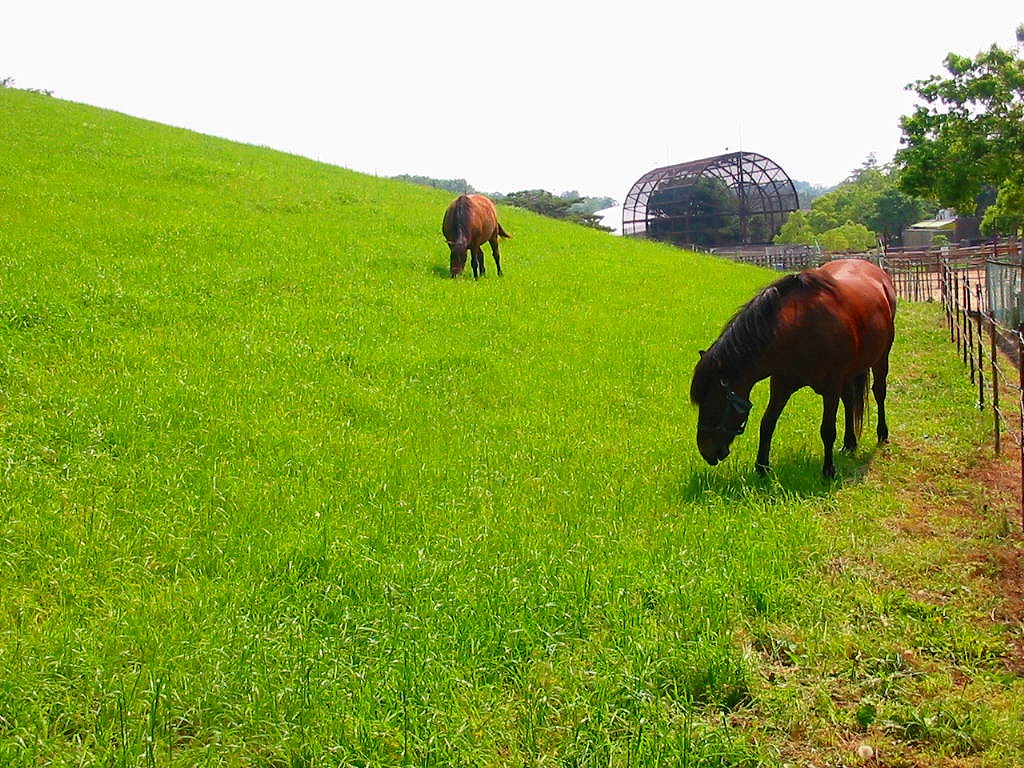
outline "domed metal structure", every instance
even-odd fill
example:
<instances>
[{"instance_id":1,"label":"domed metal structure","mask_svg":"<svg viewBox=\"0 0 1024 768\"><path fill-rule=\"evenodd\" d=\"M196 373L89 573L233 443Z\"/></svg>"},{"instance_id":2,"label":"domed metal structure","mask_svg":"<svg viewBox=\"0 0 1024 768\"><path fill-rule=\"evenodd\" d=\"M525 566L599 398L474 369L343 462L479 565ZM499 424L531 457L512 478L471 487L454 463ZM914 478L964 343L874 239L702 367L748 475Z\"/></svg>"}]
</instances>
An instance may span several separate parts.
<instances>
[{"instance_id":1,"label":"domed metal structure","mask_svg":"<svg viewBox=\"0 0 1024 768\"><path fill-rule=\"evenodd\" d=\"M780 229L788 214L800 207L796 190L788 175L770 158L752 152L736 152L651 170L633 185L623 204L623 235L653 238L682 246L713 246L767 244Z\"/></svg>"}]
</instances>

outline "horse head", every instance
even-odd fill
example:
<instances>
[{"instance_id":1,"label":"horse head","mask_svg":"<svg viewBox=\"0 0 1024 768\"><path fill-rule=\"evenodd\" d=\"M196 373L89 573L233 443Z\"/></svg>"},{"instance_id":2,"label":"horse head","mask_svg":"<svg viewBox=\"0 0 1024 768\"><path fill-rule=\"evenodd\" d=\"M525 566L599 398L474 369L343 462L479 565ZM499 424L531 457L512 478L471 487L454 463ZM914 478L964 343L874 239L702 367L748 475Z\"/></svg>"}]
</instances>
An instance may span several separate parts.
<instances>
[{"instance_id":1,"label":"horse head","mask_svg":"<svg viewBox=\"0 0 1024 768\"><path fill-rule=\"evenodd\" d=\"M731 443L736 437L744 432L752 405L747 397L736 393L733 383L722 369L719 360L703 351L691 383L691 399L698 407L697 442L699 452L708 464L714 466L729 455Z\"/></svg>"},{"instance_id":2,"label":"horse head","mask_svg":"<svg viewBox=\"0 0 1024 768\"><path fill-rule=\"evenodd\" d=\"M465 240L460 241L446 240L450 249L450 271L451 277L455 278L463 272L467 260L468 244Z\"/></svg>"}]
</instances>

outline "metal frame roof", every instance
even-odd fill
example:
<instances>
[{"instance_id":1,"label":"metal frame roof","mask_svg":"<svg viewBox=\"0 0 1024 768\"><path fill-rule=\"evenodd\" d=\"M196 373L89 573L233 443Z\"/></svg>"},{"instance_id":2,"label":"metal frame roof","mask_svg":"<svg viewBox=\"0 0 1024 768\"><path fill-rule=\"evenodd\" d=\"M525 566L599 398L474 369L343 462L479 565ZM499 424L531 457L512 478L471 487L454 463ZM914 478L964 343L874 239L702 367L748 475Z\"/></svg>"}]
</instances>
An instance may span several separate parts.
<instances>
[{"instance_id":1,"label":"metal frame roof","mask_svg":"<svg viewBox=\"0 0 1024 768\"><path fill-rule=\"evenodd\" d=\"M639 179L630 190L623 205L623 235L648 237L684 245L712 246L766 243L776 234L790 212L798 209L799 203L794 185L784 171L768 157L752 152L736 152L652 170Z\"/></svg>"}]
</instances>

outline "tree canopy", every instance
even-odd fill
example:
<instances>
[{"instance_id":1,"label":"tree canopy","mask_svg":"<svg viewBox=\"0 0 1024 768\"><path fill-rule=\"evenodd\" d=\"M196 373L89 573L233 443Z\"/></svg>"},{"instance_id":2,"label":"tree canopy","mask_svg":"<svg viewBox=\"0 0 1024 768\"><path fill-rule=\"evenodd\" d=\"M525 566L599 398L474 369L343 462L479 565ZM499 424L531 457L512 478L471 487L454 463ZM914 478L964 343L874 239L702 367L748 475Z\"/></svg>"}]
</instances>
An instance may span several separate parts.
<instances>
[{"instance_id":1,"label":"tree canopy","mask_svg":"<svg viewBox=\"0 0 1024 768\"><path fill-rule=\"evenodd\" d=\"M601 224L601 217L595 215L597 211L614 206L617 202L609 197L584 197L574 190L557 195L541 189L534 189L505 194L497 193L485 193L495 201L527 209L549 217L562 219L605 231L614 231ZM402 174L391 178L434 188L446 190L454 194L472 194L478 191L464 179L441 179L419 175Z\"/></svg>"},{"instance_id":2,"label":"tree canopy","mask_svg":"<svg viewBox=\"0 0 1024 768\"><path fill-rule=\"evenodd\" d=\"M22 90L26 92L49 96L53 96L53 91L45 89L25 88L21 89L16 87L14 78L9 76L0 77L0 88L8 88Z\"/></svg>"},{"instance_id":3,"label":"tree canopy","mask_svg":"<svg viewBox=\"0 0 1024 768\"><path fill-rule=\"evenodd\" d=\"M464 179L440 179L418 175L402 174L391 178L433 188L446 190L454 194L471 194L477 191Z\"/></svg>"},{"instance_id":4,"label":"tree canopy","mask_svg":"<svg viewBox=\"0 0 1024 768\"><path fill-rule=\"evenodd\" d=\"M496 200L518 207L527 209L545 216L571 221L586 226L607 231L613 231L600 223L600 218L593 212L601 208L589 210L588 201L595 199L581 197L575 192L567 192L559 196L541 189L514 192L504 196L495 196ZM596 198L600 207L611 207L604 204L611 198Z\"/></svg>"},{"instance_id":5,"label":"tree canopy","mask_svg":"<svg viewBox=\"0 0 1024 768\"><path fill-rule=\"evenodd\" d=\"M972 58L950 53L944 60L946 75L935 75L908 85L922 101L911 114L901 119L904 147L896 155L901 190L914 195L934 196L942 205L968 215L979 213L986 189L996 190L995 203L988 209L982 223L982 231L1016 234L1024 230L1024 63L1016 52L994 45ZM1017 29L1018 51L1024 40L1023 25Z\"/></svg>"},{"instance_id":6,"label":"tree canopy","mask_svg":"<svg viewBox=\"0 0 1024 768\"><path fill-rule=\"evenodd\" d=\"M879 239L887 246L899 243L903 229L924 217L927 210L937 207L934 202L911 196L897 187L897 177L890 167L879 166L873 156L869 156L861 167L856 170L841 184L814 200L809 210L793 212L774 240L777 244L818 244L824 249L834 251L862 251L875 247Z\"/></svg>"}]
</instances>

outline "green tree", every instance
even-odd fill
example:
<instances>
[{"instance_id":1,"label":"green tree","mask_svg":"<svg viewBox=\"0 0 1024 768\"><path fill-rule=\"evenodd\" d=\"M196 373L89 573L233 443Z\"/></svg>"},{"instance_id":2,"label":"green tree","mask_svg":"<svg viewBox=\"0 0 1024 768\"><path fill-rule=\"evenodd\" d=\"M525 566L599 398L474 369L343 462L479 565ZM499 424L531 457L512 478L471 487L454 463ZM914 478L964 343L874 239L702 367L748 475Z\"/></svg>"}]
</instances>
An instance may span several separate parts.
<instances>
[{"instance_id":1,"label":"green tree","mask_svg":"<svg viewBox=\"0 0 1024 768\"><path fill-rule=\"evenodd\" d=\"M545 190L536 189L513 192L505 196L504 201L509 204L517 207L524 208L548 217L563 219L568 218L570 209L574 203L580 202L582 198L559 197Z\"/></svg>"},{"instance_id":2,"label":"green tree","mask_svg":"<svg viewBox=\"0 0 1024 768\"><path fill-rule=\"evenodd\" d=\"M862 224L853 222L847 222L842 225L818 234L818 241L822 249L829 252L863 252L875 247L877 243L875 234Z\"/></svg>"},{"instance_id":3,"label":"green tree","mask_svg":"<svg viewBox=\"0 0 1024 768\"><path fill-rule=\"evenodd\" d=\"M0 88L8 88L15 89L15 79L9 76L0 77ZM45 89L26 88L24 89L18 89L26 92L49 96L53 96L53 91Z\"/></svg>"},{"instance_id":4,"label":"green tree","mask_svg":"<svg viewBox=\"0 0 1024 768\"><path fill-rule=\"evenodd\" d=\"M652 193L648 201L648 209L650 232L656 237L668 239L680 245L716 246L740 241L742 235L737 214L738 202L735 194L722 179L715 177L698 177L667 187L663 187Z\"/></svg>"},{"instance_id":5,"label":"green tree","mask_svg":"<svg viewBox=\"0 0 1024 768\"><path fill-rule=\"evenodd\" d=\"M1024 186L1019 178L1009 178L1000 186L994 203L986 209L981 225L982 231L990 234L995 232L1017 236L1024 233Z\"/></svg>"},{"instance_id":6,"label":"green tree","mask_svg":"<svg viewBox=\"0 0 1024 768\"><path fill-rule=\"evenodd\" d=\"M806 216L806 223L816 235L843 228L849 221L861 224L888 245L898 242L905 227L924 217L925 211L937 207L934 203L910 195L898 188L898 178L891 166L879 166L873 156L869 156L861 167L852 172L844 182L815 200Z\"/></svg>"},{"instance_id":7,"label":"green tree","mask_svg":"<svg viewBox=\"0 0 1024 768\"><path fill-rule=\"evenodd\" d=\"M616 205L616 201L612 198L608 197L591 197L583 196L576 190L564 191L559 197L566 198L570 198L579 201L570 206L569 210L571 214L593 214L600 210L606 209Z\"/></svg>"},{"instance_id":8,"label":"green tree","mask_svg":"<svg viewBox=\"0 0 1024 768\"><path fill-rule=\"evenodd\" d=\"M1024 63L1015 52L994 46L970 58L951 53L943 60L947 74L917 81L908 86L922 101L911 115L900 118L905 147L897 153L900 187L911 195L933 196L943 205L969 215L978 212L978 197L989 187L996 189L1001 200L998 213L986 219L986 226L993 227L999 222L1017 232L1024 224L1024 209L1018 208L1022 196L1017 192L1024 184ZM1018 43L1024 42L1023 25L1016 30Z\"/></svg>"},{"instance_id":9,"label":"green tree","mask_svg":"<svg viewBox=\"0 0 1024 768\"><path fill-rule=\"evenodd\" d=\"M875 212L875 202L891 184L885 169L880 168L872 155L839 186L815 200L811 207L810 221L818 232L840 227L848 221L866 222Z\"/></svg>"},{"instance_id":10,"label":"green tree","mask_svg":"<svg viewBox=\"0 0 1024 768\"><path fill-rule=\"evenodd\" d=\"M808 212L799 210L791 213L777 235L773 239L774 244L789 244L812 245L816 243L816 233L810 223Z\"/></svg>"},{"instance_id":11,"label":"green tree","mask_svg":"<svg viewBox=\"0 0 1024 768\"><path fill-rule=\"evenodd\" d=\"M900 242L904 229L925 217L927 209L934 210L938 206L907 194L898 188L894 176L889 176L890 183L874 200L873 210L866 216L864 223L867 228L877 233L886 246Z\"/></svg>"},{"instance_id":12,"label":"green tree","mask_svg":"<svg viewBox=\"0 0 1024 768\"><path fill-rule=\"evenodd\" d=\"M586 212L578 208L585 203L585 199L578 196L570 196L570 192L561 196L557 196L545 190L538 189L514 192L500 198L501 201L514 206L527 209L548 217L572 221L579 224L604 231L612 231L611 228L602 225L599 217L590 212Z\"/></svg>"},{"instance_id":13,"label":"green tree","mask_svg":"<svg viewBox=\"0 0 1024 768\"><path fill-rule=\"evenodd\" d=\"M831 188L818 185L813 185L808 182L793 180L794 187L797 193L801 209L809 209L814 201L831 190Z\"/></svg>"},{"instance_id":14,"label":"green tree","mask_svg":"<svg viewBox=\"0 0 1024 768\"><path fill-rule=\"evenodd\" d=\"M433 188L446 190L454 194L471 194L477 191L464 179L439 179L418 175L402 174L391 178Z\"/></svg>"}]
</instances>

